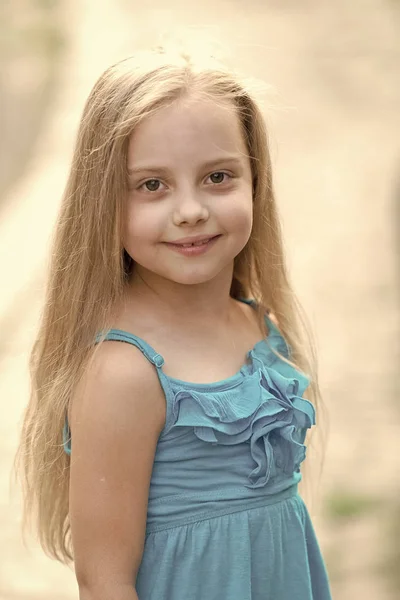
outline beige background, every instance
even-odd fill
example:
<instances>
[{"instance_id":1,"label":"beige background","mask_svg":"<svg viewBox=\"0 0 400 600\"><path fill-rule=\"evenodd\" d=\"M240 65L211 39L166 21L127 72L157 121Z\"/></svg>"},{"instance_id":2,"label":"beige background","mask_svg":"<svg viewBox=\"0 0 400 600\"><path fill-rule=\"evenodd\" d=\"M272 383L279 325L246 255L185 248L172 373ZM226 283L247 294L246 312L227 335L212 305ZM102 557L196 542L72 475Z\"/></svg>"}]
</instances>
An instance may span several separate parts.
<instances>
[{"instance_id":1,"label":"beige background","mask_svg":"<svg viewBox=\"0 0 400 600\"><path fill-rule=\"evenodd\" d=\"M400 169L399 114L400 3L393 0L272 0L206 0L192 5L184 1L78 0L49 1L19 0L3 3L5 43L1 49L2 143L4 150L0 159L0 402L0 599L37 600L78 598L73 573L43 556L33 539L25 549L19 531L21 513L18 489L9 485L10 472L28 392L27 361L39 317L49 239L62 192L79 117L90 88L104 67L142 46L153 45L182 32L196 38L201 27L208 45L216 43L232 63L273 86L264 104L271 132L277 194L281 208L290 270L299 296L312 322L318 345L322 388L330 416L330 433L320 499L313 509L314 520L328 565L335 599L388 600L399 597L400 527L399 435L400 431L399 380L399 332Z\"/></svg>"}]
</instances>

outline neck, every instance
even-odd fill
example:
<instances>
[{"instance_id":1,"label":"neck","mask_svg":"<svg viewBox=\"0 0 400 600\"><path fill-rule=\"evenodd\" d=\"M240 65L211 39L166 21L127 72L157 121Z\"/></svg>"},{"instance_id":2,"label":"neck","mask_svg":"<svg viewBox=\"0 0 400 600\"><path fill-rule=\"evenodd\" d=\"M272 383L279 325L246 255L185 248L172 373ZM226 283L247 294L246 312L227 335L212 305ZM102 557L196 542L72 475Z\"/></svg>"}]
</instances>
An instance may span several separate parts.
<instances>
[{"instance_id":1,"label":"neck","mask_svg":"<svg viewBox=\"0 0 400 600\"><path fill-rule=\"evenodd\" d=\"M228 319L232 309L232 301L230 294L233 272L233 264L215 278L204 283L191 285L181 284L162 278L151 272L137 269L133 276L130 284L129 293L135 300L135 305L151 306L153 310L167 319L172 319L178 316L181 323L186 320L192 324L196 319L200 324L205 317L210 322Z\"/></svg>"}]
</instances>

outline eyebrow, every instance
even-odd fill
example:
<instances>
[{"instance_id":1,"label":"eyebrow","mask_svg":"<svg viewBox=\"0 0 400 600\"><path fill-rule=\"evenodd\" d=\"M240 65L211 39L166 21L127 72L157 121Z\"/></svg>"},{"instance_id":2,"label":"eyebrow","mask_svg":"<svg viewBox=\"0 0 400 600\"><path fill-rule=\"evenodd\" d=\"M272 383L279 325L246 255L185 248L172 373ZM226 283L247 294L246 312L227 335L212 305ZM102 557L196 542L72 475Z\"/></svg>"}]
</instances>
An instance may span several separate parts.
<instances>
[{"instance_id":1,"label":"eyebrow","mask_svg":"<svg viewBox=\"0 0 400 600\"><path fill-rule=\"evenodd\" d=\"M201 170L206 170L214 168L219 165L225 163L235 164L237 167L242 165L241 155L227 155L206 162L201 165ZM147 165L140 166L136 167L128 167L128 175L135 175L139 174L143 172L152 172L163 173L168 172L169 168L153 165Z\"/></svg>"}]
</instances>

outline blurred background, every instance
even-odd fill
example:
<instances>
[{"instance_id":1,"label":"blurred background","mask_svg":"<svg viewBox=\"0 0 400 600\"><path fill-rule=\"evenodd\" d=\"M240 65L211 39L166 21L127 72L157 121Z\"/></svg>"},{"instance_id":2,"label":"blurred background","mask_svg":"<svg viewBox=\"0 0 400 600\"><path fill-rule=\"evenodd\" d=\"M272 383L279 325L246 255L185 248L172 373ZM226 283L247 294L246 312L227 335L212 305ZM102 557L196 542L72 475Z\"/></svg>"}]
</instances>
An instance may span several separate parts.
<instances>
[{"instance_id":1,"label":"blurred background","mask_svg":"<svg viewBox=\"0 0 400 600\"><path fill-rule=\"evenodd\" d=\"M217 45L229 63L272 86L264 106L271 135L277 197L280 204L290 271L295 287L314 328L319 353L321 385L329 415L329 435L320 496L311 510L330 574L334 599L392 600L400 597L400 404L399 400L400 278L400 0L204 0L200 3L169 0L1 0L0 40L0 274L0 599L5 600L71 600L78 597L73 572L45 558L33 539L25 548L20 535L21 508L19 491L10 484L10 474L29 388L27 362L40 314L50 238L67 175L74 138L84 102L96 78L111 63L137 50L180 36L203 36L206 48Z\"/></svg>"}]
</instances>

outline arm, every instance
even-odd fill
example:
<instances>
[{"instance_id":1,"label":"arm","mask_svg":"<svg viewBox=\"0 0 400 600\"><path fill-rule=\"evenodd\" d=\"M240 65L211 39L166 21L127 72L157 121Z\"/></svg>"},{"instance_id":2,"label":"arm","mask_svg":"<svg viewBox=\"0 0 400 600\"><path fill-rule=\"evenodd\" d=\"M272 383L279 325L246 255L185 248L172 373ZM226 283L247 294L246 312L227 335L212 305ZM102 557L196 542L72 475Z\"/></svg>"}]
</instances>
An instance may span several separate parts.
<instances>
[{"instance_id":1,"label":"arm","mask_svg":"<svg viewBox=\"0 0 400 600\"><path fill-rule=\"evenodd\" d=\"M119 587L114 585L107 590L106 588L102 587L102 589L97 592L94 590L92 591L79 588L79 600L96 600L104 598L108 598L118 600L139 600L136 592L132 585L128 585Z\"/></svg>"},{"instance_id":2,"label":"arm","mask_svg":"<svg viewBox=\"0 0 400 600\"><path fill-rule=\"evenodd\" d=\"M96 357L76 391L71 407L70 422L72 437L72 448L70 474L70 516L76 575L80 593L80 600L138 600L134 587L143 552L149 487L157 441L165 421L165 399L154 368L135 347L120 342L105 342L99 349Z\"/></svg>"}]
</instances>

